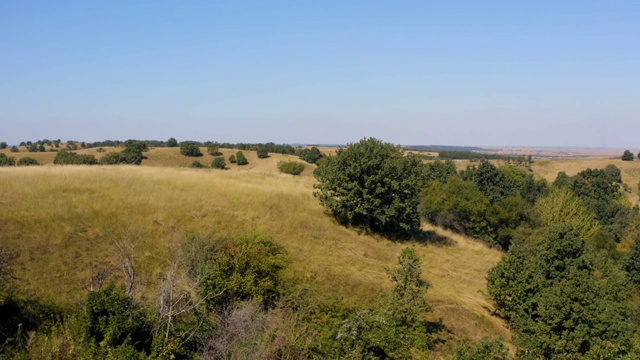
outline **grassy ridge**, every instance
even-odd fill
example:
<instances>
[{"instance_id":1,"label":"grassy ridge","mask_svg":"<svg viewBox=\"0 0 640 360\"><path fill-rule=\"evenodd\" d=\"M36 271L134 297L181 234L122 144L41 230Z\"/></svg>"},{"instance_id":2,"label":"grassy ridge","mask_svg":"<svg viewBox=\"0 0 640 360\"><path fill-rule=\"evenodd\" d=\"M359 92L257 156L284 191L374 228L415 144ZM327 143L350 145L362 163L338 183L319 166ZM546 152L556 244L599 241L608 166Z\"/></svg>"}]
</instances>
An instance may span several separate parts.
<instances>
[{"instance_id":1,"label":"grassy ridge","mask_svg":"<svg viewBox=\"0 0 640 360\"><path fill-rule=\"evenodd\" d=\"M152 293L157 275L164 270L184 235L190 232L230 233L256 231L269 233L288 250L291 261L287 275L319 296L338 296L356 305L376 302L380 292L388 290L391 284L384 270L385 266L394 266L401 249L407 245L360 234L339 226L326 216L312 193L313 178L254 172L202 170L178 168L119 166L69 166L63 167L43 166L28 168L0 168L0 221L3 243L22 251L23 267L19 273L26 291L41 298L76 302L85 294L92 261L116 263L113 238L119 239L124 234L137 239L136 252L139 270L145 286L142 296ZM433 228L424 228L432 233L425 243L413 243L423 261L424 278L433 284L427 296L434 308L433 320L441 318L454 337L478 339L485 334L508 334L503 322L491 315L491 304L479 293L485 290L485 274L502 256L500 252L488 248L476 241Z\"/></svg>"}]
</instances>

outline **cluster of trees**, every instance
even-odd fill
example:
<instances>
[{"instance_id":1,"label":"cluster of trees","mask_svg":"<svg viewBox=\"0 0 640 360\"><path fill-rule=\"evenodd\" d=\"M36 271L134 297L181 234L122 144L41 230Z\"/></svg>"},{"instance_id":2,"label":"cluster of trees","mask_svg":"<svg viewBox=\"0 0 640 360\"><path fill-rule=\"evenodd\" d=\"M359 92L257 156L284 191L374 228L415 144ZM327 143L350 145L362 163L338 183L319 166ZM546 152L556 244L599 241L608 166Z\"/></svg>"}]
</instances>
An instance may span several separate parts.
<instances>
[{"instance_id":1,"label":"cluster of trees","mask_svg":"<svg viewBox=\"0 0 640 360\"><path fill-rule=\"evenodd\" d=\"M186 236L176 257L154 281L156 290L139 297L138 286L119 286L114 281L119 275L125 276L125 284L136 283L135 252L128 252L120 275L117 271L108 272L98 282L95 277L90 278L91 288L80 306L62 308L15 296L21 282L11 280L18 254L0 249L0 340L0 354L8 357L31 358L51 357L58 358L168 359L215 358L269 359L274 358L406 358L417 355L424 357L434 342L431 333L421 315L431 310L423 296L430 285L420 278L421 262L414 249L407 248L399 255L397 267L386 270L393 285L391 291L382 295L378 303L368 307L353 307L340 301L324 302L315 297L292 291L294 284L282 275L289 262L287 252L269 236L258 234L233 236L195 235ZM136 248L116 241L120 249ZM475 348L466 344L465 353Z\"/></svg>"},{"instance_id":2,"label":"cluster of trees","mask_svg":"<svg viewBox=\"0 0 640 360\"><path fill-rule=\"evenodd\" d=\"M632 152L626 149L621 157L621 160L626 161L632 161L634 160L634 156ZM638 159L640 159L640 151L637 156L638 156Z\"/></svg>"},{"instance_id":3,"label":"cluster of trees","mask_svg":"<svg viewBox=\"0 0 640 360\"><path fill-rule=\"evenodd\" d=\"M119 152L111 152L107 153L97 160L95 156L91 154L77 154L77 153L65 150L60 150L54 159L53 163L57 165L94 165L98 164L107 165L128 164L135 165L140 165L142 160L146 158L142 153L149 150L145 142L129 142L125 149Z\"/></svg>"}]
</instances>

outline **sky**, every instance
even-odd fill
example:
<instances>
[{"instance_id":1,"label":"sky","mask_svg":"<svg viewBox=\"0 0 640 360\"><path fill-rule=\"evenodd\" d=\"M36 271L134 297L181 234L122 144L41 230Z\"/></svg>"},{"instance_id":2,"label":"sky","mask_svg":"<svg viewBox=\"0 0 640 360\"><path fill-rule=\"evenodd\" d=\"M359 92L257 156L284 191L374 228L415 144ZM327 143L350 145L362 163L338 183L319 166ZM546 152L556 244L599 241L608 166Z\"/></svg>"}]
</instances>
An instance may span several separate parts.
<instances>
[{"instance_id":1,"label":"sky","mask_svg":"<svg viewBox=\"0 0 640 360\"><path fill-rule=\"evenodd\" d=\"M640 147L640 1L571 0L535 1L329 1L158 1L52 1L0 0L0 140L13 144L42 138L86 141L139 139L250 142L345 144L370 136L397 144L500 146L549 146L607 148Z\"/></svg>"}]
</instances>

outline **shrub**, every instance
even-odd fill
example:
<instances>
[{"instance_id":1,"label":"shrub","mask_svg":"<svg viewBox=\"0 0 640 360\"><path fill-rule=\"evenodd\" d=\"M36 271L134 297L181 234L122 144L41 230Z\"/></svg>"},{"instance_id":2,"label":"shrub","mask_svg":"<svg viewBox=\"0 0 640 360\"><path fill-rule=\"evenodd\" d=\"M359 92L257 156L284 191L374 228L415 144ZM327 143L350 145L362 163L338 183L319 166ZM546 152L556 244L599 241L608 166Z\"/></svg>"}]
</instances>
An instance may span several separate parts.
<instances>
[{"instance_id":1,"label":"shrub","mask_svg":"<svg viewBox=\"0 0 640 360\"><path fill-rule=\"evenodd\" d=\"M112 283L102 290L91 292L87 295L85 312L83 316L81 327L87 340L94 341L102 347L108 347L115 348L125 344L134 346L137 351L149 351L152 341L151 327L140 306L120 288L116 288Z\"/></svg>"},{"instance_id":2,"label":"shrub","mask_svg":"<svg viewBox=\"0 0 640 360\"><path fill-rule=\"evenodd\" d=\"M0 142L0 150L5 149L9 146L8 145L6 142Z\"/></svg>"},{"instance_id":3,"label":"shrub","mask_svg":"<svg viewBox=\"0 0 640 360\"><path fill-rule=\"evenodd\" d=\"M99 163L105 165L116 165L121 163L121 158L120 153L114 152L110 152L103 155L101 159L100 157Z\"/></svg>"},{"instance_id":4,"label":"shrub","mask_svg":"<svg viewBox=\"0 0 640 360\"><path fill-rule=\"evenodd\" d=\"M200 150L199 146L195 142L189 141L185 141L180 144L180 151L182 155L187 156L194 157L198 157L203 155Z\"/></svg>"},{"instance_id":5,"label":"shrub","mask_svg":"<svg viewBox=\"0 0 640 360\"><path fill-rule=\"evenodd\" d=\"M193 161L190 166L192 168L206 168L206 165L203 164L196 160L197 161Z\"/></svg>"},{"instance_id":6,"label":"shrub","mask_svg":"<svg viewBox=\"0 0 640 360\"><path fill-rule=\"evenodd\" d=\"M38 161L36 159L29 157L25 157L20 159L19 159L17 163L17 166L35 166L40 165Z\"/></svg>"},{"instance_id":7,"label":"shrub","mask_svg":"<svg viewBox=\"0 0 640 360\"><path fill-rule=\"evenodd\" d=\"M19 148L18 147L14 145L14 146L11 147L10 151L13 152L19 152Z\"/></svg>"},{"instance_id":8,"label":"shrub","mask_svg":"<svg viewBox=\"0 0 640 360\"><path fill-rule=\"evenodd\" d=\"M268 152L266 148L261 148L257 150L257 157L261 159L266 158L270 157L269 156Z\"/></svg>"},{"instance_id":9,"label":"shrub","mask_svg":"<svg viewBox=\"0 0 640 360\"><path fill-rule=\"evenodd\" d=\"M215 169L226 169L226 163L224 157L220 156L214 158L211 164L211 167Z\"/></svg>"},{"instance_id":10,"label":"shrub","mask_svg":"<svg viewBox=\"0 0 640 360\"><path fill-rule=\"evenodd\" d=\"M483 337L478 344L472 344L467 341L463 342L456 348L454 358L456 360L505 360L509 359L509 352L507 347L501 339L493 339L490 337Z\"/></svg>"},{"instance_id":11,"label":"shrub","mask_svg":"<svg viewBox=\"0 0 640 360\"><path fill-rule=\"evenodd\" d=\"M213 156L217 156L221 155L220 151L219 150L219 144L210 142L210 143L207 144L207 153Z\"/></svg>"},{"instance_id":12,"label":"shrub","mask_svg":"<svg viewBox=\"0 0 640 360\"><path fill-rule=\"evenodd\" d=\"M285 162L282 161L278 163L278 168L280 172L293 175L298 175L305 169L305 165L299 162L293 161L291 161Z\"/></svg>"},{"instance_id":13,"label":"shrub","mask_svg":"<svg viewBox=\"0 0 640 360\"><path fill-rule=\"evenodd\" d=\"M420 217L418 210L420 187L422 183L423 165L421 160L415 155L404 156L403 148L370 137L339 151L335 156L326 157L326 162L313 171L317 180L315 196L319 198L322 205L343 224L362 227L375 232L388 232L409 231L419 229Z\"/></svg>"},{"instance_id":14,"label":"shrub","mask_svg":"<svg viewBox=\"0 0 640 360\"><path fill-rule=\"evenodd\" d=\"M97 159L92 155L79 155L76 153L62 150L57 153L53 163L57 165L93 165L98 163Z\"/></svg>"},{"instance_id":15,"label":"shrub","mask_svg":"<svg viewBox=\"0 0 640 360\"><path fill-rule=\"evenodd\" d=\"M229 158L229 162L233 164L237 163L236 156L234 155L230 155Z\"/></svg>"},{"instance_id":16,"label":"shrub","mask_svg":"<svg viewBox=\"0 0 640 360\"><path fill-rule=\"evenodd\" d=\"M0 166L14 166L15 164L15 158L6 156L4 153L0 153Z\"/></svg>"},{"instance_id":17,"label":"shrub","mask_svg":"<svg viewBox=\"0 0 640 360\"><path fill-rule=\"evenodd\" d=\"M34 144L29 145L28 150L28 152L38 152L39 150L37 144L33 143Z\"/></svg>"},{"instance_id":18,"label":"shrub","mask_svg":"<svg viewBox=\"0 0 640 360\"><path fill-rule=\"evenodd\" d=\"M106 151L104 148L100 147L97 149L96 148L96 152L97 152L101 153Z\"/></svg>"},{"instance_id":19,"label":"shrub","mask_svg":"<svg viewBox=\"0 0 640 360\"><path fill-rule=\"evenodd\" d=\"M237 163L238 166L246 165L249 163L242 151L238 151L236 155Z\"/></svg>"}]
</instances>

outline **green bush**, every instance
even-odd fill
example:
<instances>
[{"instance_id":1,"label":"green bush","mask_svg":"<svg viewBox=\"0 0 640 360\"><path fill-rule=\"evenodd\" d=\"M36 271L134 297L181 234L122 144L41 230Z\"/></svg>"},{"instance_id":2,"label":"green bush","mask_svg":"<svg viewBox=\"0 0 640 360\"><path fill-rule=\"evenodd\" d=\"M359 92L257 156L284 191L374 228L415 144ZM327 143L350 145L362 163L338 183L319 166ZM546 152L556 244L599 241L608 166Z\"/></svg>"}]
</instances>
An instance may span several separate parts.
<instances>
[{"instance_id":1,"label":"green bush","mask_svg":"<svg viewBox=\"0 0 640 360\"><path fill-rule=\"evenodd\" d=\"M226 169L226 163L224 157L220 156L214 158L211 164L211 167L215 169Z\"/></svg>"},{"instance_id":2,"label":"green bush","mask_svg":"<svg viewBox=\"0 0 640 360\"><path fill-rule=\"evenodd\" d=\"M96 148L96 152L97 152L101 153L106 151L104 148L100 147L97 149Z\"/></svg>"},{"instance_id":3,"label":"green bush","mask_svg":"<svg viewBox=\"0 0 640 360\"><path fill-rule=\"evenodd\" d=\"M246 165L249 163L242 151L238 151L236 155L237 163L237 165L241 166Z\"/></svg>"},{"instance_id":4,"label":"green bush","mask_svg":"<svg viewBox=\"0 0 640 360\"><path fill-rule=\"evenodd\" d=\"M100 290L91 292L87 295L85 304L86 308L81 323L81 327L87 340L97 343L102 348L116 348L123 345L133 346L138 351L148 352L151 348L152 340L151 326L142 309L133 299L125 293L123 289L111 284Z\"/></svg>"},{"instance_id":5,"label":"green bush","mask_svg":"<svg viewBox=\"0 0 640 360\"><path fill-rule=\"evenodd\" d=\"M230 155L229 158L229 162L233 164L237 163L236 156L234 155Z\"/></svg>"},{"instance_id":6,"label":"green bush","mask_svg":"<svg viewBox=\"0 0 640 360\"><path fill-rule=\"evenodd\" d=\"M181 154L185 156L196 157L203 156L197 143L196 143L192 141L187 141L180 143L180 150Z\"/></svg>"},{"instance_id":7,"label":"green bush","mask_svg":"<svg viewBox=\"0 0 640 360\"><path fill-rule=\"evenodd\" d=\"M206 168L206 165L203 164L196 160L197 161L193 161L190 166L192 168Z\"/></svg>"},{"instance_id":8,"label":"green bush","mask_svg":"<svg viewBox=\"0 0 640 360\"><path fill-rule=\"evenodd\" d=\"M217 156L221 155L221 152L219 150L219 144L210 142L206 144L207 146L207 152L208 154L213 156Z\"/></svg>"},{"instance_id":9,"label":"green bush","mask_svg":"<svg viewBox=\"0 0 640 360\"><path fill-rule=\"evenodd\" d=\"M454 360L509 360L509 352L507 347L501 339L493 339L490 337L483 337L477 344L473 344L468 341L464 341L455 349Z\"/></svg>"},{"instance_id":10,"label":"green bush","mask_svg":"<svg viewBox=\"0 0 640 360\"><path fill-rule=\"evenodd\" d=\"M4 153L0 153L0 166L14 166L15 164L15 158L6 156Z\"/></svg>"},{"instance_id":11,"label":"green bush","mask_svg":"<svg viewBox=\"0 0 640 360\"><path fill-rule=\"evenodd\" d=\"M8 145L6 142L0 142L0 150L5 149L9 146Z\"/></svg>"},{"instance_id":12,"label":"green bush","mask_svg":"<svg viewBox=\"0 0 640 360\"><path fill-rule=\"evenodd\" d=\"M268 152L266 148L261 148L257 150L257 157L260 159L268 158L269 156Z\"/></svg>"},{"instance_id":13,"label":"green bush","mask_svg":"<svg viewBox=\"0 0 640 360\"><path fill-rule=\"evenodd\" d=\"M624 161L633 161L634 158L633 153L632 154L629 150L625 150L621 158Z\"/></svg>"},{"instance_id":14,"label":"green bush","mask_svg":"<svg viewBox=\"0 0 640 360\"><path fill-rule=\"evenodd\" d=\"M18 147L14 145L14 146L11 147L10 151L13 152L19 152L19 148Z\"/></svg>"},{"instance_id":15,"label":"green bush","mask_svg":"<svg viewBox=\"0 0 640 360\"><path fill-rule=\"evenodd\" d=\"M24 157L20 159L19 159L17 163L17 166L35 166L40 165L38 161L36 159L29 157Z\"/></svg>"},{"instance_id":16,"label":"green bush","mask_svg":"<svg viewBox=\"0 0 640 360\"><path fill-rule=\"evenodd\" d=\"M303 163L292 161L284 162L282 161L278 163L278 168L281 173L284 173L294 175L298 175L305 169L305 165Z\"/></svg>"},{"instance_id":17,"label":"green bush","mask_svg":"<svg viewBox=\"0 0 640 360\"><path fill-rule=\"evenodd\" d=\"M309 149L303 148L305 149L299 149L297 152L297 156L298 154L299 158L309 163L315 164L320 159L324 157L317 147L313 147Z\"/></svg>"},{"instance_id":18,"label":"green bush","mask_svg":"<svg viewBox=\"0 0 640 360\"><path fill-rule=\"evenodd\" d=\"M208 308L217 309L228 306L239 301L252 300L271 307L280 296L283 285L282 270L286 267L287 261L286 250L272 241L269 236L259 235L248 235L231 238L205 238L197 236L192 236L187 240L187 244L193 251L187 251L188 272L191 277L201 279L199 286L199 294L206 299Z\"/></svg>"},{"instance_id":19,"label":"green bush","mask_svg":"<svg viewBox=\"0 0 640 360\"><path fill-rule=\"evenodd\" d=\"M78 155L77 153L65 151L64 150L59 151L54 159L53 163L57 165L93 165L99 163L93 155Z\"/></svg>"}]
</instances>

